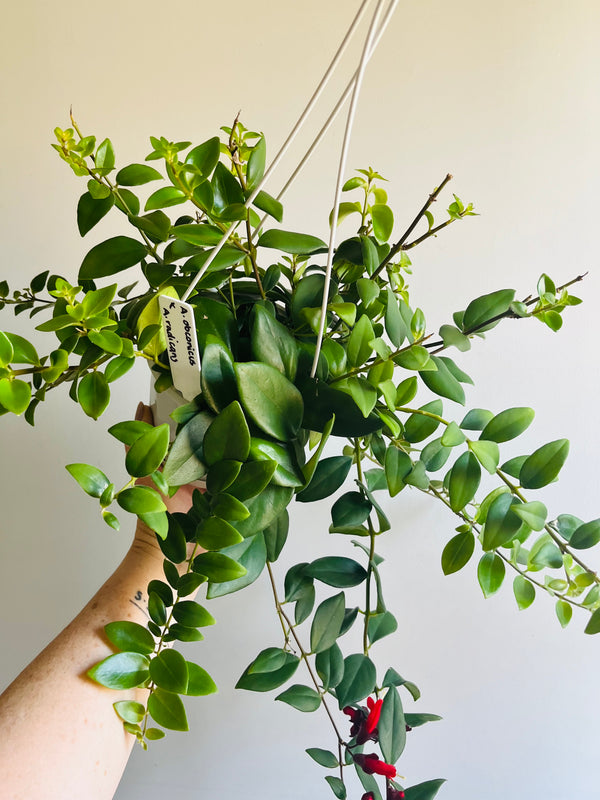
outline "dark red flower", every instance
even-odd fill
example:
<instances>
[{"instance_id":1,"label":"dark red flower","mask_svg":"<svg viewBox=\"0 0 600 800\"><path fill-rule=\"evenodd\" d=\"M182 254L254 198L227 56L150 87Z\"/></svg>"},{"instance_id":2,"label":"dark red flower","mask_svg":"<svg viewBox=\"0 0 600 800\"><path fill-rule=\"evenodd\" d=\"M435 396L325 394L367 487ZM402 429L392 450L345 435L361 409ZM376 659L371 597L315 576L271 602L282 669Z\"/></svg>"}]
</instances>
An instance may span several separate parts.
<instances>
[{"instance_id":1,"label":"dark red flower","mask_svg":"<svg viewBox=\"0 0 600 800\"><path fill-rule=\"evenodd\" d=\"M367 697L367 704L369 711L364 727L366 734L371 735L375 730L379 721L383 700L379 699L375 702L371 697Z\"/></svg>"},{"instance_id":2,"label":"dark red flower","mask_svg":"<svg viewBox=\"0 0 600 800\"><path fill-rule=\"evenodd\" d=\"M387 778L392 778L396 777L396 769L394 766L380 760L376 754L372 753L373 754L353 754L353 759L363 770L366 774L376 774L384 776Z\"/></svg>"},{"instance_id":3,"label":"dark red flower","mask_svg":"<svg viewBox=\"0 0 600 800\"><path fill-rule=\"evenodd\" d=\"M402 800L406 797L404 791L395 788L391 786L388 786L386 796L386 800Z\"/></svg>"},{"instance_id":4,"label":"dark red flower","mask_svg":"<svg viewBox=\"0 0 600 800\"><path fill-rule=\"evenodd\" d=\"M375 800L373 792L368 792L364 793L361 799L362 800Z\"/></svg>"}]
</instances>

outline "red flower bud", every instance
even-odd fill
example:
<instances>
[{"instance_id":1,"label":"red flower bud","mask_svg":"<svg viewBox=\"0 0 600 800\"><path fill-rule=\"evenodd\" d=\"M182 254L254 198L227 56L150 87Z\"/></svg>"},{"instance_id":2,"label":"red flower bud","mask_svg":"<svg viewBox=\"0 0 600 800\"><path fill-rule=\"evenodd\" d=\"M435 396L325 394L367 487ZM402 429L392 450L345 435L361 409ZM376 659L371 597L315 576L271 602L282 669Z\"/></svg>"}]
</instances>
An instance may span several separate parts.
<instances>
[{"instance_id":1,"label":"red flower bud","mask_svg":"<svg viewBox=\"0 0 600 800\"><path fill-rule=\"evenodd\" d=\"M367 704L369 711L365 724L365 733L369 736L371 735L377 726L379 721L383 699L378 699L377 701L373 701L369 696L367 699Z\"/></svg>"},{"instance_id":2,"label":"red flower bud","mask_svg":"<svg viewBox=\"0 0 600 800\"><path fill-rule=\"evenodd\" d=\"M402 800L406 797L404 791L393 788L392 786L388 786L386 796L386 800Z\"/></svg>"},{"instance_id":3,"label":"red flower bud","mask_svg":"<svg viewBox=\"0 0 600 800\"><path fill-rule=\"evenodd\" d=\"M394 766L380 760L375 753L371 754L357 754L353 755L353 759L363 770L366 774L376 774L384 776L387 778L392 778L396 777L396 769Z\"/></svg>"},{"instance_id":4,"label":"red flower bud","mask_svg":"<svg viewBox=\"0 0 600 800\"><path fill-rule=\"evenodd\" d=\"M364 793L361 799L362 800L375 800L373 792L368 792Z\"/></svg>"}]
</instances>

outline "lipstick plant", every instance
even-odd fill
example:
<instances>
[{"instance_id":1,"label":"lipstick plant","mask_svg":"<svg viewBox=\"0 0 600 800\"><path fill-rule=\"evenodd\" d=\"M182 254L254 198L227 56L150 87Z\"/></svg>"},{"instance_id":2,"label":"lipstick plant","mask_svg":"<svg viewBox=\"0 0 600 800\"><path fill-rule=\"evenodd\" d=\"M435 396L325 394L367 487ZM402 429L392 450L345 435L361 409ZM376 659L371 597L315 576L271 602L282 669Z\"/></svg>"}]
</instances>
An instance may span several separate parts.
<instances>
[{"instance_id":1,"label":"lipstick plant","mask_svg":"<svg viewBox=\"0 0 600 800\"><path fill-rule=\"evenodd\" d=\"M153 137L145 161L117 167L112 141L82 134L77 126L56 132L55 150L86 185L77 207L78 231L83 237L110 213L120 215L126 232L95 244L83 259L76 282L44 272L18 291L0 282L0 308L27 315L50 342L41 356L29 340L11 332L8 318L0 333L0 412L21 415L32 426L48 393L62 386L88 416L100 420L110 401L111 388L140 358L149 363L158 393L175 390L158 297L187 299L195 318L186 343L197 345L201 364L197 395L181 401L172 418L177 427L172 441L168 425L127 420L108 428L109 435L127 446L127 484L118 488L100 468L81 462L66 467L83 490L98 502L103 521L117 530L122 511L137 515L155 532L164 556L164 580L150 583L147 626L116 620L105 627L116 653L90 669L88 677L109 688L148 687L148 703L115 702L115 711L144 748L167 730L187 730L183 697L208 694L217 688L207 672L171 645L203 639L202 629L215 621L209 609L213 598L241 590L259 578L269 581L281 630L279 640L257 643L257 655L249 665L240 664L239 689L269 693L302 712L319 712L331 732L331 749L307 748L337 799L347 797L347 770L356 771L365 790L361 800L433 799L443 780L402 787L395 772L411 730L440 718L412 706L420 699L417 685L401 676L401 666L378 663L375 644L397 630L396 616L386 605L384 583L395 570L378 555L378 543L392 528L379 498L420 492L447 508L449 534L440 559L445 574L455 573L476 557L478 581L486 598L498 591L509 575L518 608L526 609L539 594L554 604L560 624L567 625L575 608L583 617L586 634L600 631L600 579L582 553L600 541L600 520L585 521L569 514L551 515L535 493L558 478L570 445L562 437L506 460L502 450L534 422L532 408L466 408L466 390L473 381L459 365L460 356L507 319L559 329L566 309L581 302L569 292L578 277L559 287L545 273L524 299L508 287L465 301L436 332L428 329L423 299L410 298L409 283L412 249L476 212L454 194L443 214L432 212L451 178L446 176L404 230L394 218L380 174L368 168L347 179L339 214L356 232L336 246L329 285L325 276L326 243L317 236L281 228L283 206L263 190L251 199L266 167L265 138L237 123L199 145ZM347 554L314 558L310 552L283 574L278 563L288 538L294 536L293 504L332 500L330 533L347 542ZM207 490L195 490L189 514L168 514L162 497L202 479ZM205 605L188 598L200 587L206 595ZM323 344L317 334L325 313Z\"/></svg>"}]
</instances>

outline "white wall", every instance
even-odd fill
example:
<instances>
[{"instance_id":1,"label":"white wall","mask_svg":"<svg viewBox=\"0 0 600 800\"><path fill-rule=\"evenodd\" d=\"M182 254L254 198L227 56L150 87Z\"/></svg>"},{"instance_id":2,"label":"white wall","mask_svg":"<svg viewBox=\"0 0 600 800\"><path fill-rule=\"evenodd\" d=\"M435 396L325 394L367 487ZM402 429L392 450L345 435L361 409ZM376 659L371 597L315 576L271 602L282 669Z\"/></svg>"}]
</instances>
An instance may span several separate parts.
<instances>
[{"instance_id":1,"label":"white wall","mask_svg":"<svg viewBox=\"0 0 600 800\"><path fill-rule=\"evenodd\" d=\"M375 167L388 178L399 233L448 170L456 176L451 188L482 212L414 253L413 302L424 309L433 330L475 295L510 285L523 297L534 291L539 272L548 271L559 283L589 269L579 292L586 304L566 315L564 330L555 335L537 323L507 323L459 360L478 382L467 403L499 410L512 405L533 405L538 415L523 444L531 449L557 436L569 436L573 448L560 482L539 493L553 515L568 511L588 520L597 516L598 374L596 297L600 289L596 241L599 117L598 4L593 0L507 0L503 3L422 1L402 4L367 73L349 164ZM0 124L2 275L17 287L45 267L74 277L83 255L95 241L121 229L108 219L82 242L74 222L81 185L48 146L54 125L67 126L70 104L83 131L111 137L122 165L145 156L149 134L204 141L241 108L245 124L265 131L273 154L316 84L359 3L337 1L196 3L184 0L171 7L153 0L106 0L101 4L25 0L4 14L0 46L3 118ZM394 525L379 549L395 560L387 570L389 604L401 623L399 634L379 647L381 666L391 663L423 689L419 709L443 714L445 721L412 733L399 770L408 784L443 775L450 780L441 794L448 800L593 796L597 783L598 639L583 635L584 615L576 614L569 630L560 631L550 598L540 597L529 611L518 613L508 586L486 603L476 584L474 563L450 579L442 576L438 558L455 522L414 490L389 503ZM3 687L76 612L111 571L128 546L129 530L117 534L105 527L62 467L71 461L91 461L113 475L122 471L122 453L103 434L107 426L130 415L148 387L143 371L118 384L109 410L96 425L57 392L39 412L35 431L20 419L1 419L0 683ZM188 702L191 735L173 734L146 754L136 751L116 796L121 800L178 796L178 790L197 791L197 797L296 798L332 796L303 750L332 744L320 715L302 715L266 697L234 692L230 687L257 650L279 641L268 589L263 580L242 595L215 601L210 607L219 622L192 654L211 671L220 673L220 695ZM325 235L342 126L338 125L289 198L285 226ZM288 562L315 557L331 547L326 503L322 509L296 508ZM28 321L2 312L0 328L24 332ZM329 104L346 80L340 77L328 96Z\"/></svg>"}]
</instances>

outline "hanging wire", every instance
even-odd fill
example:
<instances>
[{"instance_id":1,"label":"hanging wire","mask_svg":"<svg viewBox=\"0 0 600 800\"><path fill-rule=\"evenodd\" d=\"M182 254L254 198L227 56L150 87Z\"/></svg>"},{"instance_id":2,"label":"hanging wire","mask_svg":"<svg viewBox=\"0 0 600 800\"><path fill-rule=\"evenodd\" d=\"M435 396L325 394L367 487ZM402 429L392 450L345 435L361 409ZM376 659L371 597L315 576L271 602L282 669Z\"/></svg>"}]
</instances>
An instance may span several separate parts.
<instances>
[{"instance_id":1,"label":"hanging wire","mask_svg":"<svg viewBox=\"0 0 600 800\"><path fill-rule=\"evenodd\" d=\"M367 7L371 0L363 0L357 13L328 68L294 127L260 181L245 202L245 208L249 207L289 148L322 93L347 46ZM182 298L183 302L187 300L200 279L205 273L238 225L240 221L236 221L228 229L213 250L207 260L191 282Z\"/></svg>"},{"instance_id":2,"label":"hanging wire","mask_svg":"<svg viewBox=\"0 0 600 800\"><path fill-rule=\"evenodd\" d=\"M331 278L333 255L339 211L339 205L351 134L356 112L360 90L364 76L370 50L375 39L379 18L386 0L379 0L373 15L354 83L352 97L348 112L337 177L332 216L327 261L319 327L316 348L310 376L314 378L316 371L321 348L326 321L329 289Z\"/></svg>"}]
</instances>

